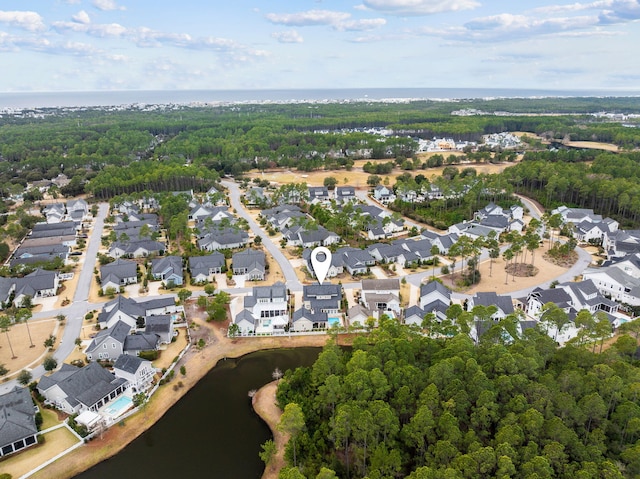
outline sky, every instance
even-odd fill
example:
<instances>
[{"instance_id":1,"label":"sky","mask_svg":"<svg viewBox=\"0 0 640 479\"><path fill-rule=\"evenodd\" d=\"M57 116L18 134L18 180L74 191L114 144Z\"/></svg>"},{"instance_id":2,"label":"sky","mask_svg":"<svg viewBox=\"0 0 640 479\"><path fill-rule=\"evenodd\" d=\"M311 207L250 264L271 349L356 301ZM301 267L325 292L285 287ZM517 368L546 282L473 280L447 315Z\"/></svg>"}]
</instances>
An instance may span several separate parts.
<instances>
[{"instance_id":1,"label":"sky","mask_svg":"<svg viewBox=\"0 0 640 479\"><path fill-rule=\"evenodd\" d=\"M640 45L640 0L598 0L585 2L554 0L264 0L3 0L0 4L0 92L144 90L209 90L351 88L504 88L562 90L640 90L640 65L634 45Z\"/></svg>"}]
</instances>

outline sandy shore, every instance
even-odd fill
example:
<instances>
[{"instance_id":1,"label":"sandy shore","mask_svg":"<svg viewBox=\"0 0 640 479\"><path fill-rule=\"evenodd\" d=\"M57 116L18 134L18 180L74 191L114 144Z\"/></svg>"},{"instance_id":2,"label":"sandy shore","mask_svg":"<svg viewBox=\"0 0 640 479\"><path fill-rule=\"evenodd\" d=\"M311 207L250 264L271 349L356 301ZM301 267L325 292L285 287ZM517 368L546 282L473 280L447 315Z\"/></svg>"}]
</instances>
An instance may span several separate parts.
<instances>
[{"instance_id":1,"label":"sandy shore","mask_svg":"<svg viewBox=\"0 0 640 479\"><path fill-rule=\"evenodd\" d=\"M277 381L274 381L260 388L252 400L252 404L256 412L267 424L271 429L277 449L276 455L265 469L262 479L277 479L279 472L285 465L285 461L284 457L285 447L289 439L289 436L277 430L277 425L283 412L276 406L276 401Z\"/></svg>"},{"instance_id":2,"label":"sandy shore","mask_svg":"<svg viewBox=\"0 0 640 479\"><path fill-rule=\"evenodd\" d=\"M126 427L112 427L101 438L97 438L65 456L31 477L38 479L64 479L71 478L98 463L116 454L153 425L157 421L209 371L223 358L236 358L254 351L266 349L296 347L322 347L330 337L323 335L317 336L247 338L229 339L224 334L229 323L217 324L208 323L201 318L193 318L197 326L193 337L208 337L207 345L201 350L192 347L177 366L185 365L188 375L179 377L184 387L174 390L173 385L176 381L160 388L141 411L126 420ZM261 392L262 396L269 397L269 393ZM271 394L272 399L275 394L275 388ZM277 477L277 470L274 476L266 477Z\"/></svg>"}]
</instances>

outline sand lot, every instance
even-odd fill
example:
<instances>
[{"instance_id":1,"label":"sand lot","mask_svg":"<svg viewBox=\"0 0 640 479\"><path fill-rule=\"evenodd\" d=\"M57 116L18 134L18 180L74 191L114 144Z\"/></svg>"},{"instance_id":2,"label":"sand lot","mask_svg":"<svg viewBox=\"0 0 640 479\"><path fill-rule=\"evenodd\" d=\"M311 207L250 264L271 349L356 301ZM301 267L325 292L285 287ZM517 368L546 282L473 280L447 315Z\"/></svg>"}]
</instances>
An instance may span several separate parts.
<instances>
[{"instance_id":1,"label":"sand lot","mask_svg":"<svg viewBox=\"0 0 640 479\"><path fill-rule=\"evenodd\" d=\"M35 320L29 320L28 327L24 323L14 324L7 333L0 334L0 364L4 364L9 370L7 377L12 378L26 368L35 367L41 363L41 358L47 354L47 348L44 347L44 341L52 334L60 337L59 324L58 319L52 318L51 319ZM29 332L34 346L33 348L30 347ZM12 359L11 346L16 357Z\"/></svg>"}]
</instances>

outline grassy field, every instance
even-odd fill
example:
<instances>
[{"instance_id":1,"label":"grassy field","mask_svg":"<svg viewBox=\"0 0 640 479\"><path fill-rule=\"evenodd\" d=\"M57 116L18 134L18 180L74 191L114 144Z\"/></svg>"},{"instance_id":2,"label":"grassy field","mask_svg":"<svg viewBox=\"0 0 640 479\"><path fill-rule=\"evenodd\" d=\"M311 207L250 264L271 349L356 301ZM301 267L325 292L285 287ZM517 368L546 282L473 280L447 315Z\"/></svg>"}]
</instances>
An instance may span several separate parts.
<instances>
[{"instance_id":1,"label":"grassy field","mask_svg":"<svg viewBox=\"0 0 640 479\"><path fill-rule=\"evenodd\" d=\"M334 176L338 181L338 186L349 185L361 189L367 188L367 180L370 175L362 170L363 165L369 160L356 160L352 171L340 170L325 170L309 172L301 172L296 170L280 169L266 170L265 172L253 171L248 174L248 178L261 178L277 184L299 183L303 182L311 186L322 186L325 178ZM512 163L496 164L484 164L466 163L468 164L453 165L460 169L468 167L474 168L479 173L491 174L501 172ZM444 166L420 170L408 171L413 175L422 174L429 178L441 176ZM395 168L390 175L379 175L383 182L388 178L389 184L393 186L396 177L406 172L399 168ZM420 159L424 161L435 153L417 154ZM374 160L380 162L394 161L393 159L386 160ZM445 152L445 156L456 153Z\"/></svg>"}]
</instances>

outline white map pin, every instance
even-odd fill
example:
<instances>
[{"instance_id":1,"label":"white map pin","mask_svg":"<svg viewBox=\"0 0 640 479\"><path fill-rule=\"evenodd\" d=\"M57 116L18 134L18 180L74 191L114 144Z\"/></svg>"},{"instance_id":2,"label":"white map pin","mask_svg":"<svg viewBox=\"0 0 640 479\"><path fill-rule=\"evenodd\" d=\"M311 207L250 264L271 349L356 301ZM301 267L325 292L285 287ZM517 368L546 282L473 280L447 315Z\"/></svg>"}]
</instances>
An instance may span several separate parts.
<instances>
[{"instance_id":1,"label":"white map pin","mask_svg":"<svg viewBox=\"0 0 640 479\"><path fill-rule=\"evenodd\" d=\"M332 254L328 248L324 247L317 247L312 250L311 257L311 261L313 269L318 280L321 285L324 281L331 265ZM325 259L321 259L323 254Z\"/></svg>"}]
</instances>

